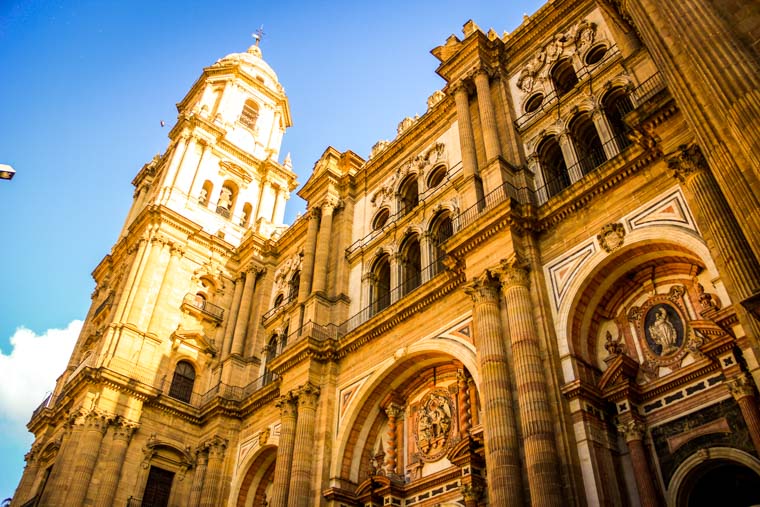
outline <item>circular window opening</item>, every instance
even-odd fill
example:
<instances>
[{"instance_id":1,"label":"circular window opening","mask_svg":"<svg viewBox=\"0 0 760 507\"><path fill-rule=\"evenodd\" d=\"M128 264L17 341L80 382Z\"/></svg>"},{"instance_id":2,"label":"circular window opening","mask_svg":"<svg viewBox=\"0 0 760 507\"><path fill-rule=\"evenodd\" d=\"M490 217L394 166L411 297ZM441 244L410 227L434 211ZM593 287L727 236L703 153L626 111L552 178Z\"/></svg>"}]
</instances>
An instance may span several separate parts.
<instances>
[{"instance_id":1,"label":"circular window opening","mask_svg":"<svg viewBox=\"0 0 760 507\"><path fill-rule=\"evenodd\" d=\"M607 47L603 45L598 45L589 50L585 58L586 65L593 65L601 61L607 52Z\"/></svg>"},{"instance_id":2,"label":"circular window opening","mask_svg":"<svg viewBox=\"0 0 760 507\"><path fill-rule=\"evenodd\" d=\"M531 113L537 111L541 106L543 102L544 98L543 94L537 93L530 97L527 101L525 105L525 113Z\"/></svg>"},{"instance_id":3,"label":"circular window opening","mask_svg":"<svg viewBox=\"0 0 760 507\"><path fill-rule=\"evenodd\" d=\"M436 187L442 183L446 175L446 168L443 166L439 166L433 170L428 178L427 184L428 188L432 188Z\"/></svg>"},{"instance_id":4,"label":"circular window opening","mask_svg":"<svg viewBox=\"0 0 760 507\"><path fill-rule=\"evenodd\" d=\"M386 224L388 219L390 215L390 212L388 208L384 208L379 210L373 219L372 225L373 231L381 228Z\"/></svg>"}]
</instances>

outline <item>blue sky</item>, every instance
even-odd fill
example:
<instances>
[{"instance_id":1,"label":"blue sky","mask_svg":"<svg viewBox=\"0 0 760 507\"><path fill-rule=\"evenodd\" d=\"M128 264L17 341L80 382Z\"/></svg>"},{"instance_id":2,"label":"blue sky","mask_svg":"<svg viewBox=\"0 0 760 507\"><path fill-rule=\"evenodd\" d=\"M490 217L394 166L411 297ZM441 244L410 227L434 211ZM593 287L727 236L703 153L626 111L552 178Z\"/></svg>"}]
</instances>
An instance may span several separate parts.
<instances>
[{"instance_id":1,"label":"blue sky","mask_svg":"<svg viewBox=\"0 0 760 507\"><path fill-rule=\"evenodd\" d=\"M144 163L167 147L169 130L176 120L176 106L204 68L229 53L244 51L253 41L251 34L262 24L266 35L261 45L265 60L274 68L289 97L294 126L285 133L282 154L290 152L300 184L305 182L316 160L328 145L365 156L377 140L394 138L397 124L406 116L425 113L427 96L445 84L434 72L438 61L428 52L453 33L461 37L461 26L470 18L485 30L512 31L521 23L523 13L533 14L543 2L537 0L340 2L250 1L245 2L147 1L113 2L87 1L0 0L0 163L11 164L18 171L13 181L0 181L0 371L0 499L12 495L23 468L23 456L33 439L23 426L64 367L94 289L90 273L114 243L132 199L131 180ZM303 207L303 203L293 195L285 217L289 224Z\"/></svg>"}]
</instances>

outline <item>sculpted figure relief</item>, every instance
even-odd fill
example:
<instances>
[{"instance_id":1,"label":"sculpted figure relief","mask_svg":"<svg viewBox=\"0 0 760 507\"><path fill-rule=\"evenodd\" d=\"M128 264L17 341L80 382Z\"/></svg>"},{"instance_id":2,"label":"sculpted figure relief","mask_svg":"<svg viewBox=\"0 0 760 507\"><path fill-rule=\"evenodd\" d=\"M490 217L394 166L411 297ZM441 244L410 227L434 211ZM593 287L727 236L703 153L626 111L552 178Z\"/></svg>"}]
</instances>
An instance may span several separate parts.
<instances>
[{"instance_id":1,"label":"sculpted figure relief","mask_svg":"<svg viewBox=\"0 0 760 507\"><path fill-rule=\"evenodd\" d=\"M668 318L667 311L661 306L655 310L655 320L648 328L651 339L656 343L661 346L661 355L667 355L677 350L677 332L674 326Z\"/></svg>"},{"instance_id":2,"label":"sculpted figure relief","mask_svg":"<svg viewBox=\"0 0 760 507\"><path fill-rule=\"evenodd\" d=\"M416 438L420 454L430 461L437 459L448 449L450 442L450 432L452 425L452 403L448 397L439 392L429 393L423 400L418 412Z\"/></svg>"}]
</instances>

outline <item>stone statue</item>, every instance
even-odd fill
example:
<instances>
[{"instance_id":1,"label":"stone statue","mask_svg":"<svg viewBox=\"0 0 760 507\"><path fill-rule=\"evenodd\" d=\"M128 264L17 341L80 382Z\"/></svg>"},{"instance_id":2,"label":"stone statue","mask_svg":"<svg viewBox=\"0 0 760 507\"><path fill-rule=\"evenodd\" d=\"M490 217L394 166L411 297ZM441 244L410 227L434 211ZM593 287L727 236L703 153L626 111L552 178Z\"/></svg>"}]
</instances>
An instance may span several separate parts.
<instances>
[{"instance_id":1,"label":"stone statue","mask_svg":"<svg viewBox=\"0 0 760 507\"><path fill-rule=\"evenodd\" d=\"M228 187L223 187L220 193L220 196L218 202L218 207L225 208L223 209L229 210L231 205L232 192Z\"/></svg>"},{"instance_id":2,"label":"stone statue","mask_svg":"<svg viewBox=\"0 0 760 507\"><path fill-rule=\"evenodd\" d=\"M674 352L677 348L677 333L675 328L668 318L665 308L661 307L656 310L655 320L648 328L651 337L653 341L661 346L661 355L666 355Z\"/></svg>"}]
</instances>

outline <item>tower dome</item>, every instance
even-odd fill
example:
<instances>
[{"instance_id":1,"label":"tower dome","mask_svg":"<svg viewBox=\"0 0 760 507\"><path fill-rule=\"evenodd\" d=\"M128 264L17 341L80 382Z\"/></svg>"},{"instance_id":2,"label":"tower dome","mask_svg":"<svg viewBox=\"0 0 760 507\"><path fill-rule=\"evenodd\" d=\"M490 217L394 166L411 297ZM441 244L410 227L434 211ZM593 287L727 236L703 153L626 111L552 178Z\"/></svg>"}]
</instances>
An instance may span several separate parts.
<instances>
[{"instance_id":1,"label":"tower dome","mask_svg":"<svg viewBox=\"0 0 760 507\"><path fill-rule=\"evenodd\" d=\"M276 73L263 58L261 48L255 44L248 48L247 52L236 53L232 53L218 60L213 66L222 66L226 64L239 64L242 70L254 77L259 76L265 80L265 84L270 85L280 86ZM271 81L266 84L267 78Z\"/></svg>"}]
</instances>

